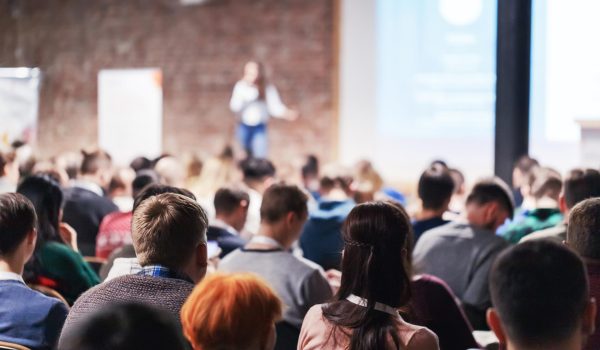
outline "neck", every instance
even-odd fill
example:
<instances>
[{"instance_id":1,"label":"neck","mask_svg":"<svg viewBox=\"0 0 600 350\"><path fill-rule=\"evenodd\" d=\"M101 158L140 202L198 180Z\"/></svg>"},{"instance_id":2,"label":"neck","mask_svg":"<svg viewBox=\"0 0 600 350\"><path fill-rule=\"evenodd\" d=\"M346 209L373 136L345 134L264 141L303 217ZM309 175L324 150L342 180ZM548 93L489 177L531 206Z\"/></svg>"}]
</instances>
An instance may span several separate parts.
<instances>
[{"instance_id":1,"label":"neck","mask_svg":"<svg viewBox=\"0 0 600 350\"><path fill-rule=\"evenodd\" d=\"M420 221L422 220L426 220L434 218L441 218L446 210L446 208L438 209L437 210L431 209L427 209L423 208L416 216L415 218Z\"/></svg>"},{"instance_id":2,"label":"neck","mask_svg":"<svg viewBox=\"0 0 600 350\"><path fill-rule=\"evenodd\" d=\"M258 231L258 235L265 236L271 238L279 243L284 249L289 250L293 244L293 240L290 239L288 233L281 230L276 227L263 223L262 222ZM251 246L252 248L265 249L274 248L263 244L257 243L256 244L252 243Z\"/></svg>"},{"instance_id":3,"label":"neck","mask_svg":"<svg viewBox=\"0 0 600 350\"><path fill-rule=\"evenodd\" d=\"M1 257L3 258L0 258L0 271L3 272L11 272L20 275L24 274L23 273L23 264L20 264L16 262L17 259L5 257Z\"/></svg>"},{"instance_id":4,"label":"neck","mask_svg":"<svg viewBox=\"0 0 600 350\"><path fill-rule=\"evenodd\" d=\"M228 225L235 230L239 232L241 230L237 228L236 229L234 222L234 220L231 220L231 217L226 215L220 214L216 214L215 217L215 219L219 220L227 225Z\"/></svg>"},{"instance_id":5,"label":"neck","mask_svg":"<svg viewBox=\"0 0 600 350\"><path fill-rule=\"evenodd\" d=\"M508 340L506 347L506 350L579 350L583 348L584 342L580 333L576 333L568 339L564 340L565 341L554 342L550 344L539 345L532 346L530 347L518 345Z\"/></svg>"}]
</instances>

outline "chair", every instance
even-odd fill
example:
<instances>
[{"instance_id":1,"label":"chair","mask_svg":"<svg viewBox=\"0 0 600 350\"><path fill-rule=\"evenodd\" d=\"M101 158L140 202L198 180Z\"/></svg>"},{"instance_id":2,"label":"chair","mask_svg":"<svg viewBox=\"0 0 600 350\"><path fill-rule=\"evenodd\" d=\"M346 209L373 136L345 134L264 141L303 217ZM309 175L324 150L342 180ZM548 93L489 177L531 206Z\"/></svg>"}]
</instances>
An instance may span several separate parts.
<instances>
[{"instance_id":1,"label":"chair","mask_svg":"<svg viewBox=\"0 0 600 350\"><path fill-rule=\"evenodd\" d=\"M65 298L57 291L51 288L42 285L34 284L30 284L29 287L34 290L39 292L49 297L57 299L64 303L67 307L69 309L69 305ZM2 349L1 346L0 349Z\"/></svg>"},{"instance_id":2,"label":"chair","mask_svg":"<svg viewBox=\"0 0 600 350\"><path fill-rule=\"evenodd\" d=\"M277 336L274 350L284 350L293 349L297 348L298 340L299 340L300 330L292 325L284 321L276 322L276 332Z\"/></svg>"},{"instance_id":3,"label":"chair","mask_svg":"<svg viewBox=\"0 0 600 350\"><path fill-rule=\"evenodd\" d=\"M92 268L98 275L102 267L106 262L107 260L103 258L96 257L90 256L85 256L84 259Z\"/></svg>"},{"instance_id":4,"label":"chair","mask_svg":"<svg viewBox=\"0 0 600 350\"><path fill-rule=\"evenodd\" d=\"M21 345L7 342L0 341L0 350L31 350L31 349Z\"/></svg>"}]
</instances>

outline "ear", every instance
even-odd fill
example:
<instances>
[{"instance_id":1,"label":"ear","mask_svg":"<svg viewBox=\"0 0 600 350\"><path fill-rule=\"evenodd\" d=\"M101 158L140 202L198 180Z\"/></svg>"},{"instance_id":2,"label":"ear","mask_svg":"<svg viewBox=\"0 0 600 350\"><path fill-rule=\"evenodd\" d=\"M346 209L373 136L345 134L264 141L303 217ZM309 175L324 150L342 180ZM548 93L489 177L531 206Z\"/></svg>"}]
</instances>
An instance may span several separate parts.
<instances>
[{"instance_id":1,"label":"ear","mask_svg":"<svg viewBox=\"0 0 600 350\"><path fill-rule=\"evenodd\" d=\"M589 336L595 333L595 324L597 309L596 301L595 298L591 298L588 302L584 311L582 322L582 332L585 336Z\"/></svg>"},{"instance_id":2,"label":"ear","mask_svg":"<svg viewBox=\"0 0 600 350\"><path fill-rule=\"evenodd\" d=\"M34 227L27 235L26 240L27 238L27 244L30 245L35 246L37 239L37 231Z\"/></svg>"},{"instance_id":3,"label":"ear","mask_svg":"<svg viewBox=\"0 0 600 350\"><path fill-rule=\"evenodd\" d=\"M559 208L561 213L565 214L569 211L568 210L566 203L566 200L564 194L565 193L561 193L559 197Z\"/></svg>"},{"instance_id":4,"label":"ear","mask_svg":"<svg viewBox=\"0 0 600 350\"><path fill-rule=\"evenodd\" d=\"M487 203L485 206L484 212L485 222L496 222L497 220L497 213L499 209L498 203L494 201Z\"/></svg>"},{"instance_id":5,"label":"ear","mask_svg":"<svg viewBox=\"0 0 600 350\"><path fill-rule=\"evenodd\" d=\"M501 323L498 315L494 308L490 308L487 310L486 317L487 323L498 339L500 344L506 344L507 340L506 335Z\"/></svg>"},{"instance_id":6,"label":"ear","mask_svg":"<svg viewBox=\"0 0 600 350\"><path fill-rule=\"evenodd\" d=\"M286 224L290 225L294 224L294 222L298 219L296 214L293 212L288 212L285 217L286 223Z\"/></svg>"},{"instance_id":7,"label":"ear","mask_svg":"<svg viewBox=\"0 0 600 350\"><path fill-rule=\"evenodd\" d=\"M197 246L196 251L196 262L197 266L203 267L207 267L208 266L207 247L206 243L201 243Z\"/></svg>"}]
</instances>

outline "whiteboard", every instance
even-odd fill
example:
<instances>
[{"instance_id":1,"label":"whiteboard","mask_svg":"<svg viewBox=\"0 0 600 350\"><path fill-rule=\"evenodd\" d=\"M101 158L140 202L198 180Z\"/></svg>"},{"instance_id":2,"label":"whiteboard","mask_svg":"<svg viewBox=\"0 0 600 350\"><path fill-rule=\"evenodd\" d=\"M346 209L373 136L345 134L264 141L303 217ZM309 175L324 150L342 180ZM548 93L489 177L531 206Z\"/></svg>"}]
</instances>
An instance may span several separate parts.
<instances>
[{"instance_id":1,"label":"whiteboard","mask_svg":"<svg viewBox=\"0 0 600 350\"><path fill-rule=\"evenodd\" d=\"M162 84L162 70L155 68L146 68L142 69L113 69L101 70L98 75L98 142L100 147L110 153L115 163L121 165L126 165L136 157L141 156L152 158L159 156L162 152L162 111L163 107Z\"/></svg>"}]
</instances>

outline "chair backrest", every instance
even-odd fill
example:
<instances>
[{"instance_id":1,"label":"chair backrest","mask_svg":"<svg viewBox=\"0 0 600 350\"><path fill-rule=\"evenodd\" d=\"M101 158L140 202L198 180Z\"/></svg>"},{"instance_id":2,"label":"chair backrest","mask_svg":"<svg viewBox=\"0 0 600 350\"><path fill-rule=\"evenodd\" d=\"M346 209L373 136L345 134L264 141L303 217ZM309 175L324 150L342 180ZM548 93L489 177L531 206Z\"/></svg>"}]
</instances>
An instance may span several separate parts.
<instances>
[{"instance_id":1,"label":"chair backrest","mask_svg":"<svg viewBox=\"0 0 600 350\"><path fill-rule=\"evenodd\" d=\"M89 256L85 256L84 259L92 268L98 275L102 267L106 262L106 259L102 258L95 257Z\"/></svg>"},{"instance_id":2,"label":"chair backrest","mask_svg":"<svg viewBox=\"0 0 600 350\"><path fill-rule=\"evenodd\" d=\"M17 344L6 342L0 341L0 350L30 350L30 348Z\"/></svg>"},{"instance_id":3,"label":"chair backrest","mask_svg":"<svg viewBox=\"0 0 600 350\"><path fill-rule=\"evenodd\" d=\"M57 291L51 288L41 285L34 284L30 284L29 287L34 290L39 292L49 297L57 299L64 303L69 309L69 305L65 298Z\"/></svg>"}]
</instances>

